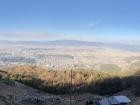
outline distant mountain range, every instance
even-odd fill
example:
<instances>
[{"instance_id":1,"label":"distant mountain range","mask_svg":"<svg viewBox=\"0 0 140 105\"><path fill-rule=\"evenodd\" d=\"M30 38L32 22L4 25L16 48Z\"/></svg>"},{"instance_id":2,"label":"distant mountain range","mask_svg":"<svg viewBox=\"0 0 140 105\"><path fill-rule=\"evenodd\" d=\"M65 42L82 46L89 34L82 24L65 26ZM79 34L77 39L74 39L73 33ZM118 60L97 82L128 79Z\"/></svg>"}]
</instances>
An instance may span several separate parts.
<instances>
[{"instance_id":1,"label":"distant mountain range","mask_svg":"<svg viewBox=\"0 0 140 105\"><path fill-rule=\"evenodd\" d=\"M14 44L19 45L29 45L27 44L34 45L54 45L69 46L93 46L102 47L111 48L124 50L135 51L140 51L140 45L135 45L125 44L115 43L99 42L91 42L87 41L71 40L56 40L52 41L0 41L0 44L3 45L16 45Z\"/></svg>"}]
</instances>

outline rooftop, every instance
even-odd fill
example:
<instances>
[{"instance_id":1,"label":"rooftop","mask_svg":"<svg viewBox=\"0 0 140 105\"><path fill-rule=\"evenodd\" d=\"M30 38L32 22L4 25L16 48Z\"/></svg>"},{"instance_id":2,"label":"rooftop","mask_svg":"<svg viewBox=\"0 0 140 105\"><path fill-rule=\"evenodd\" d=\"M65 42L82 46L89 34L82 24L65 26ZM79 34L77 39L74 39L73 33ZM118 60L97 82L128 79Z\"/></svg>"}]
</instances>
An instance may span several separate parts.
<instances>
[{"instance_id":1,"label":"rooftop","mask_svg":"<svg viewBox=\"0 0 140 105\"><path fill-rule=\"evenodd\" d=\"M131 102L131 101L128 97L124 96L111 96L113 97L103 98L104 99L100 100L100 103L99 101L100 105L110 105L117 104L126 103L126 104Z\"/></svg>"}]
</instances>

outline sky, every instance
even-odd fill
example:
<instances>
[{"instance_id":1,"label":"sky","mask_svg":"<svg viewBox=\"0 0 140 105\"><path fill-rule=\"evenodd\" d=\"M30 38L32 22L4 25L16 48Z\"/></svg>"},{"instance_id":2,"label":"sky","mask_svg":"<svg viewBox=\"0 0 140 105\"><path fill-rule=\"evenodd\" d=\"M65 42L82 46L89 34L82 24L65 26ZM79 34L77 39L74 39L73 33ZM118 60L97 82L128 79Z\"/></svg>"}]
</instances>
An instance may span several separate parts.
<instances>
[{"instance_id":1,"label":"sky","mask_svg":"<svg viewBox=\"0 0 140 105\"><path fill-rule=\"evenodd\" d=\"M119 42L140 43L140 0L0 0L0 40L29 40L27 41L34 40L40 41L49 40L69 39L76 40L99 41L115 42Z\"/></svg>"}]
</instances>

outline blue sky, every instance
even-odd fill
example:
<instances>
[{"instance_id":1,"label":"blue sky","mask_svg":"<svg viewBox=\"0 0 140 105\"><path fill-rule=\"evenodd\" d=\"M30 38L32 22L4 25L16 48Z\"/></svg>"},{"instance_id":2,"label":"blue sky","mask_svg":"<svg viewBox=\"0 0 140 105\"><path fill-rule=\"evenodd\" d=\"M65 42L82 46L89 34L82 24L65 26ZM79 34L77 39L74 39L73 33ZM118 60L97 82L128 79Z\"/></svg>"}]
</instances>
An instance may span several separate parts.
<instances>
[{"instance_id":1,"label":"blue sky","mask_svg":"<svg viewBox=\"0 0 140 105\"><path fill-rule=\"evenodd\" d=\"M140 0L0 0L0 40L45 40L68 39L82 40L95 41L124 41L128 42L132 41L139 42L140 40Z\"/></svg>"}]
</instances>

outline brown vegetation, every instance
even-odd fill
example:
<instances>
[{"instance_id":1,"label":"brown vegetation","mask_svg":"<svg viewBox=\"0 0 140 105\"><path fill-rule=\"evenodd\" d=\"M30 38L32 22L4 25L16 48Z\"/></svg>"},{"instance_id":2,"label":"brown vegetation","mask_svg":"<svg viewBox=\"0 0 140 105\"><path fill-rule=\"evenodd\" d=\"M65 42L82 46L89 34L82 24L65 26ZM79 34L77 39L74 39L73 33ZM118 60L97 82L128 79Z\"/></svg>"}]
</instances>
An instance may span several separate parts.
<instances>
[{"instance_id":1,"label":"brown vegetation","mask_svg":"<svg viewBox=\"0 0 140 105\"><path fill-rule=\"evenodd\" d=\"M139 78L135 76L123 77L111 77L110 75L95 71L87 70L88 71L82 70L73 70L72 77L72 87L70 90L71 82L71 75L70 71L56 71L43 69L35 66L25 65L27 66L18 66L10 68L8 70L0 72L0 78L5 79L11 80L15 80L23 83L32 87L45 91L49 93L62 94L66 94L70 92L87 92L99 94L104 95L109 94L113 94L129 88L134 86L137 87L135 91L139 91L138 84L140 83L136 83L140 80Z\"/></svg>"}]
</instances>

